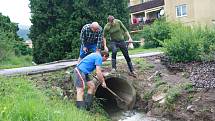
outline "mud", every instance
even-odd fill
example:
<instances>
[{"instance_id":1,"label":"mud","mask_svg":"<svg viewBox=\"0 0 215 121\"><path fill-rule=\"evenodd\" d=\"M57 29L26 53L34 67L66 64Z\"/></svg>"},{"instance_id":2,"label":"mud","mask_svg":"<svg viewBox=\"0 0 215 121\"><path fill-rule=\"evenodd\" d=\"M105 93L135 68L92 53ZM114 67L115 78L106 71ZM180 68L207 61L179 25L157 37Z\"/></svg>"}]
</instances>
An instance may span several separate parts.
<instances>
[{"instance_id":1,"label":"mud","mask_svg":"<svg viewBox=\"0 0 215 121\"><path fill-rule=\"evenodd\" d=\"M137 78L132 77L128 75L128 71L126 61L124 60L117 61L117 72L128 78L127 80L131 81L136 90L136 101L134 109L147 114L147 116L158 117L163 117L168 119L172 121L215 121L215 90L213 86L213 82L215 78L215 66L214 62L203 62L180 63L172 64L167 62L169 61L164 61L163 57L157 56L152 56L152 57L132 59L137 74ZM59 95L63 98L74 99L74 90L73 83L70 79L69 75L65 73L66 69L65 71L58 72L36 75L29 77L34 80L39 88L48 88L51 90L46 94L51 95ZM110 62L104 64L105 66L103 71L110 71L111 67ZM200 88L200 86L196 85L195 82L202 83L206 84ZM180 87L184 84L189 86L184 87ZM167 94L174 90L172 95ZM209 86L206 85L211 84L209 88L204 88ZM189 83L190 85L186 84Z\"/></svg>"},{"instance_id":2,"label":"mud","mask_svg":"<svg viewBox=\"0 0 215 121\"><path fill-rule=\"evenodd\" d=\"M137 91L137 101L135 105L135 109L144 111L146 113L150 116L157 117L164 117L170 120L175 121L215 121L215 90L213 86L213 82L215 78L215 74L214 70L215 66L214 62L204 62L178 63L172 64L164 62L160 56L152 56L154 57L142 58L137 62L133 60L138 77L135 78L128 76L129 80L132 80L135 87ZM175 88L179 88L177 90L177 96L174 101L170 102L166 101L168 97L161 97L164 95L170 90ZM125 61L118 64L118 70L122 73L127 73ZM189 84L191 90L184 88L180 88L176 87L176 85L182 85ZM199 87L196 83L204 83L206 86ZM156 100L152 98L158 96L162 99ZM145 64L140 62L145 61ZM144 64L146 66L143 68Z\"/></svg>"}]
</instances>

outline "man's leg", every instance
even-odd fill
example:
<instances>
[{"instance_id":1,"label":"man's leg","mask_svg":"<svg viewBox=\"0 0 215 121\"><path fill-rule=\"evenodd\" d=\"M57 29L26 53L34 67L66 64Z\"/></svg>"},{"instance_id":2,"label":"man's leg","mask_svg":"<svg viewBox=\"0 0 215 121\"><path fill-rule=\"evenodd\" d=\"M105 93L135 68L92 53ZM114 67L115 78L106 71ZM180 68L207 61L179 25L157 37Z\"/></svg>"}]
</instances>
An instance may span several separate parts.
<instances>
[{"instance_id":1,"label":"man's leg","mask_svg":"<svg viewBox=\"0 0 215 121\"><path fill-rule=\"evenodd\" d=\"M75 84L76 90L76 104L77 108L83 109L85 108L84 95L84 79L83 77L82 79L83 75L82 76L80 72L77 68L75 69L74 70L74 74L73 79Z\"/></svg>"},{"instance_id":2,"label":"man's leg","mask_svg":"<svg viewBox=\"0 0 215 121\"><path fill-rule=\"evenodd\" d=\"M77 108L84 109L85 107L85 103L83 98L84 96L84 88L82 88L76 87L77 95L76 100L76 104Z\"/></svg>"},{"instance_id":3,"label":"man's leg","mask_svg":"<svg viewBox=\"0 0 215 121\"><path fill-rule=\"evenodd\" d=\"M112 69L115 69L116 71L116 59L117 51L116 42L112 41L111 43L112 55L112 60L111 58L112 62Z\"/></svg>"},{"instance_id":4,"label":"man's leg","mask_svg":"<svg viewBox=\"0 0 215 121\"><path fill-rule=\"evenodd\" d=\"M119 43L118 46L122 52L124 57L125 58L130 72L133 72L134 70L130 57L128 53L128 49L125 42L123 41Z\"/></svg>"},{"instance_id":5,"label":"man's leg","mask_svg":"<svg viewBox=\"0 0 215 121\"><path fill-rule=\"evenodd\" d=\"M87 53L83 50L83 46L81 45L79 56L78 61L78 65L79 63L83 58L87 56ZM88 48L88 47L87 46L87 48Z\"/></svg>"},{"instance_id":6,"label":"man's leg","mask_svg":"<svg viewBox=\"0 0 215 121\"><path fill-rule=\"evenodd\" d=\"M86 109L89 110L91 106L93 101L93 97L95 90L95 83L94 85L93 81L88 81L87 84L88 88L87 95L85 99L85 101Z\"/></svg>"}]
</instances>

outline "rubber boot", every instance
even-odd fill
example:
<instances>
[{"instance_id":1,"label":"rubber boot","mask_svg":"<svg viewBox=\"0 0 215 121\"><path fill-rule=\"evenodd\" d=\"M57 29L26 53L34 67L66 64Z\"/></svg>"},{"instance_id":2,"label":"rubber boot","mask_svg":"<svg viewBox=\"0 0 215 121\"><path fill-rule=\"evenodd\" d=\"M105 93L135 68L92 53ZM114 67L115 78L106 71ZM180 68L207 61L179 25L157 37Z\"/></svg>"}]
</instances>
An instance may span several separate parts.
<instances>
[{"instance_id":1,"label":"rubber boot","mask_svg":"<svg viewBox=\"0 0 215 121\"><path fill-rule=\"evenodd\" d=\"M112 68L111 73L114 74L116 73L116 59L112 59Z\"/></svg>"},{"instance_id":2,"label":"rubber boot","mask_svg":"<svg viewBox=\"0 0 215 121\"><path fill-rule=\"evenodd\" d=\"M112 69L116 69L116 59L112 59Z\"/></svg>"},{"instance_id":3,"label":"rubber boot","mask_svg":"<svg viewBox=\"0 0 215 121\"><path fill-rule=\"evenodd\" d=\"M93 94L87 94L86 99L85 97L85 102L86 110L88 110L89 111L93 101Z\"/></svg>"},{"instance_id":4,"label":"rubber boot","mask_svg":"<svg viewBox=\"0 0 215 121\"><path fill-rule=\"evenodd\" d=\"M130 72L133 72L134 70L132 63L133 62L127 62L128 67Z\"/></svg>"},{"instance_id":5,"label":"rubber boot","mask_svg":"<svg viewBox=\"0 0 215 121\"><path fill-rule=\"evenodd\" d=\"M83 101L76 101L76 104L77 108L81 109L85 109L85 102Z\"/></svg>"},{"instance_id":6,"label":"rubber boot","mask_svg":"<svg viewBox=\"0 0 215 121\"><path fill-rule=\"evenodd\" d=\"M126 63L128 64L129 72L130 70L129 75L135 77L136 79L137 75L134 70L133 66L131 62Z\"/></svg>"}]
</instances>

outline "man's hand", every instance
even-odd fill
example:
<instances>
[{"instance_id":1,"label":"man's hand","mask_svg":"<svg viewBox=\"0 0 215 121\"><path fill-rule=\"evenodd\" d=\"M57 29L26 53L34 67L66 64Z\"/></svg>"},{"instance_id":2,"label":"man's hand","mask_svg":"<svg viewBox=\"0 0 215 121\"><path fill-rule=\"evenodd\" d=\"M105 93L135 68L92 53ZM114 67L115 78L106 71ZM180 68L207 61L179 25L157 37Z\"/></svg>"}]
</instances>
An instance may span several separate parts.
<instances>
[{"instance_id":1,"label":"man's hand","mask_svg":"<svg viewBox=\"0 0 215 121\"><path fill-rule=\"evenodd\" d=\"M89 50L85 47L83 47L83 50L86 54L88 51Z\"/></svg>"},{"instance_id":2,"label":"man's hand","mask_svg":"<svg viewBox=\"0 0 215 121\"><path fill-rule=\"evenodd\" d=\"M101 52L101 49L98 49L97 47L96 52Z\"/></svg>"},{"instance_id":3,"label":"man's hand","mask_svg":"<svg viewBox=\"0 0 215 121\"><path fill-rule=\"evenodd\" d=\"M128 43L132 43L134 41L130 38L129 37Z\"/></svg>"},{"instance_id":4,"label":"man's hand","mask_svg":"<svg viewBox=\"0 0 215 121\"><path fill-rule=\"evenodd\" d=\"M106 85L106 82L104 80L102 83L102 87L104 88L108 87Z\"/></svg>"},{"instance_id":5,"label":"man's hand","mask_svg":"<svg viewBox=\"0 0 215 121\"><path fill-rule=\"evenodd\" d=\"M107 47L108 46L105 46L104 49L107 53L109 50Z\"/></svg>"}]
</instances>

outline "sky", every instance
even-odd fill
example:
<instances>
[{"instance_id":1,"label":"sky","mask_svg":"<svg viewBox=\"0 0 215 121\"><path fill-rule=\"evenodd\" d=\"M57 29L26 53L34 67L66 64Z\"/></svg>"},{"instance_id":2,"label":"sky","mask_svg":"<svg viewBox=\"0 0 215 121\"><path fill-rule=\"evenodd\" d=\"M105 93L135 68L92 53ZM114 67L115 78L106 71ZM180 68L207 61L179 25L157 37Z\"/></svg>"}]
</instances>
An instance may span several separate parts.
<instances>
[{"instance_id":1,"label":"sky","mask_svg":"<svg viewBox=\"0 0 215 121\"><path fill-rule=\"evenodd\" d=\"M31 25L30 18L31 14L30 16L30 8L28 7L30 2L29 0L0 0L0 11L3 15L8 16L9 16L9 17L12 22L19 23L19 25L24 25L29 26Z\"/></svg>"}]
</instances>

